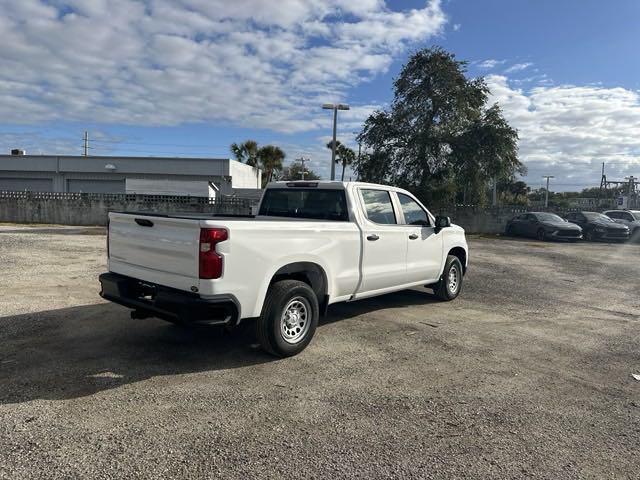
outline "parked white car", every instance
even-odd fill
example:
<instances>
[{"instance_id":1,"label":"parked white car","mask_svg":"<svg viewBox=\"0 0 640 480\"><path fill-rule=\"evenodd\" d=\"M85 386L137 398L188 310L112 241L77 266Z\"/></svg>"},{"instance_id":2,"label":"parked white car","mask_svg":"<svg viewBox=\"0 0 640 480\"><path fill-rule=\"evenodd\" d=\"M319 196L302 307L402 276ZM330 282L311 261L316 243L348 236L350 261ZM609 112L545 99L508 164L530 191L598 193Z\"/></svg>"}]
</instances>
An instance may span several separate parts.
<instances>
[{"instance_id":1,"label":"parked white car","mask_svg":"<svg viewBox=\"0 0 640 480\"><path fill-rule=\"evenodd\" d=\"M409 192L393 187L365 183L296 181L270 183L264 192L257 216L173 215L138 213L110 213L108 235L108 272L100 276L102 298L130 307L132 318L157 317L180 323L201 323L232 326L244 319L257 318L257 337L266 351L279 356L295 355L306 347L314 335L319 318L331 304L361 299L422 285L430 287L441 300L452 300L459 295L468 263L468 249L463 228L451 224L449 217L435 217Z\"/></svg>"}]
</instances>

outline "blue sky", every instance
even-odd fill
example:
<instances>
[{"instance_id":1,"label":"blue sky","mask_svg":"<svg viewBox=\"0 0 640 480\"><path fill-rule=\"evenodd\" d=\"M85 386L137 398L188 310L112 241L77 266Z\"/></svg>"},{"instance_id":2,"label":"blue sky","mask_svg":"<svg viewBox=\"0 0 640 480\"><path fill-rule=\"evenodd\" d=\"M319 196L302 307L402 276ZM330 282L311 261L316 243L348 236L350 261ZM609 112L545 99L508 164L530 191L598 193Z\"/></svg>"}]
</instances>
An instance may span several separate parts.
<instances>
[{"instance_id":1,"label":"blue sky","mask_svg":"<svg viewBox=\"0 0 640 480\"><path fill-rule=\"evenodd\" d=\"M327 176L330 154L324 147L330 133L330 113L319 109L324 101L348 101L354 109L340 116L339 138L354 147L353 133L372 110L384 107L391 98L392 82L411 50L438 44L470 62L469 75L484 75L507 119L520 131L520 156L529 168L528 184L540 187L542 174L556 174L556 190L572 190L599 184L600 162L606 161L609 176L640 175L640 69L636 49L640 42L640 2L463 0L424 1L328 0L237 1L211 0L96 0L90 3L79 0L1 0L0 34L5 40L0 47L0 151L20 146L35 154L80 154L84 129L90 131L92 154L227 156L229 143L250 138L283 146L290 161L302 155L312 158L311 167Z\"/></svg>"}]
</instances>

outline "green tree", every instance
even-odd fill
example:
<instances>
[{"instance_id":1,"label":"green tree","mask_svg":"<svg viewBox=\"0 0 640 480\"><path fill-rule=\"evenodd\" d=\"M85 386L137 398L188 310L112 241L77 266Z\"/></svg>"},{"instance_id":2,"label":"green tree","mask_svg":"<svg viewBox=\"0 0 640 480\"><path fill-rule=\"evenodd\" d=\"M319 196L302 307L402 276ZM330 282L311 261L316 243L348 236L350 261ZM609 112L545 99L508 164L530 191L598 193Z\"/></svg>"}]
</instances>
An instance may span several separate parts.
<instances>
[{"instance_id":1,"label":"green tree","mask_svg":"<svg viewBox=\"0 0 640 480\"><path fill-rule=\"evenodd\" d=\"M393 184L410 189L426 201L452 201L458 191L466 191L469 200L480 203L486 201L486 188L493 179L510 178L516 173L524 173L524 168L517 156L517 132L506 122L498 105L487 106L489 90L483 78L471 79L466 77L466 62L456 60L454 55L436 47L419 51L411 57L394 83L394 99L388 111L376 111L366 120L359 139L371 154L355 159L354 168L361 180Z\"/></svg>"},{"instance_id":2,"label":"green tree","mask_svg":"<svg viewBox=\"0 0 640 480\"><path fill-rule=\"evenodd\" d=\"M259 150L257 142L253 140L247 140L241 144L233 143L231 144L230 149L236 160L254 167L257 167L259 162L258 153Z\"/></svg>"},{"instance_id":3,"label":"green tree","mask_svg":"<svg viewBox=\"0 0 640 480\"><path fill-rule=\"evenodd\" d=\"M514 176L509 178L498 180L498 191L500 192L501 198L506 204L527 204L528 202L529 195L531 191L530 187L522 180L515 180Z\"/></svg>"},{"instance_id":4,"label":"green tree","mask_svg":"<svg viewBox=\"0 0 640 480\"><path fill-rule=\"evenodd\" d=\"M336 155L335 162L342 165L342 171L341 180L344 181L345 170L347 166L351 165L355 160L356 156L354 150L341 143L339 140L336 140ZM332 151L333 145L333 140L327 143L327 148Z\"/></svg>"},{"instance_id":5,"label":"green tree","mask_svg":"<svg viewBox=\"0 0 640 480\"><path fill-rule=\"evenodd\" d=\"M268 145L259 148L258 152L259 164L265 173L264 183L267 183L273 180L275 175L283 169L283 162L286 156L283 150L276 146L272 145Z\"/></svg>"}]
</instances>

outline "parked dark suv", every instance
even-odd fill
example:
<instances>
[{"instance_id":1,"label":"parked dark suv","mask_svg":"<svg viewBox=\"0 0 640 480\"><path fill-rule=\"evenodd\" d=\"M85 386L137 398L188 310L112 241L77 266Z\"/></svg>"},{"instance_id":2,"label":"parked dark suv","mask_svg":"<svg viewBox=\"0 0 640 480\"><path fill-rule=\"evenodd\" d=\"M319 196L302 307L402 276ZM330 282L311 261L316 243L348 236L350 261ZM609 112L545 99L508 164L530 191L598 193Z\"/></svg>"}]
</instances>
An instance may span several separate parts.
<instances>
[{"instance_id":1,"label":"parked dark suv","mask_svg":"<svg viewBox=\"0 0 640 480\"><path fill-rule=\"evenodd\" d=\"M524 236L537 238L543 240L559 239L573 241L579 240L582 236L582 230L578 225L571 223L552 213L544 212L529 212L517 216L507 222L506 229L506 234L512 236Z\"/></svg>"},{"instance_id":2,"label":"parked dark suv","mask_svg":"<svg viewBox=\"0 0 640 480\"><path fill-rule=\"evenodd\" d=\"M589 241L601 240L614 241L625 241L629 239L629 228L616 222L609 217L601 213L582 211L580 212L572 212L566 215L566 219L579 225L583 230L585 239Z\"/></svg>"}]
</instances>

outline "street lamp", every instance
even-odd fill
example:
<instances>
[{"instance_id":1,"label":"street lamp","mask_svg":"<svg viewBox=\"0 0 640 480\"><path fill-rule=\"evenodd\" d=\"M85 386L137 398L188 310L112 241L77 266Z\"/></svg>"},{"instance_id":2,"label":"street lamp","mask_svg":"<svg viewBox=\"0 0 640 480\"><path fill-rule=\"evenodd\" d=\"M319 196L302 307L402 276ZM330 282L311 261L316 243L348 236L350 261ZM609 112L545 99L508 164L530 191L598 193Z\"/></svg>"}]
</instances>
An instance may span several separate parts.
<instances>
[{"instance_id":1,"label":"street lamp","mask_svg":"<svg viewBox=\"0 0 640 480\"><path fill-rule=\"evenodd\" d=\"M331 171L331 181L335 180L335 168L336 146L336 141L337 119L337 110L348 110L350 109L349 105L345 104L335 104L327 103L322 105L323 109L333 110L333 137L332 148Z\"/></svg>"},{"instance_id":2,"label":"street lamp","mask_svg":"<svg viewBox=\"0 0 640 480\"><path fill-rule=\"evenodd\" d=\"M548 208L549 188L549 183L550 179L556 178L552 175L546 175L542 177L546 179L545 204L545 208Z\"/></svg>"}]
</instances>

